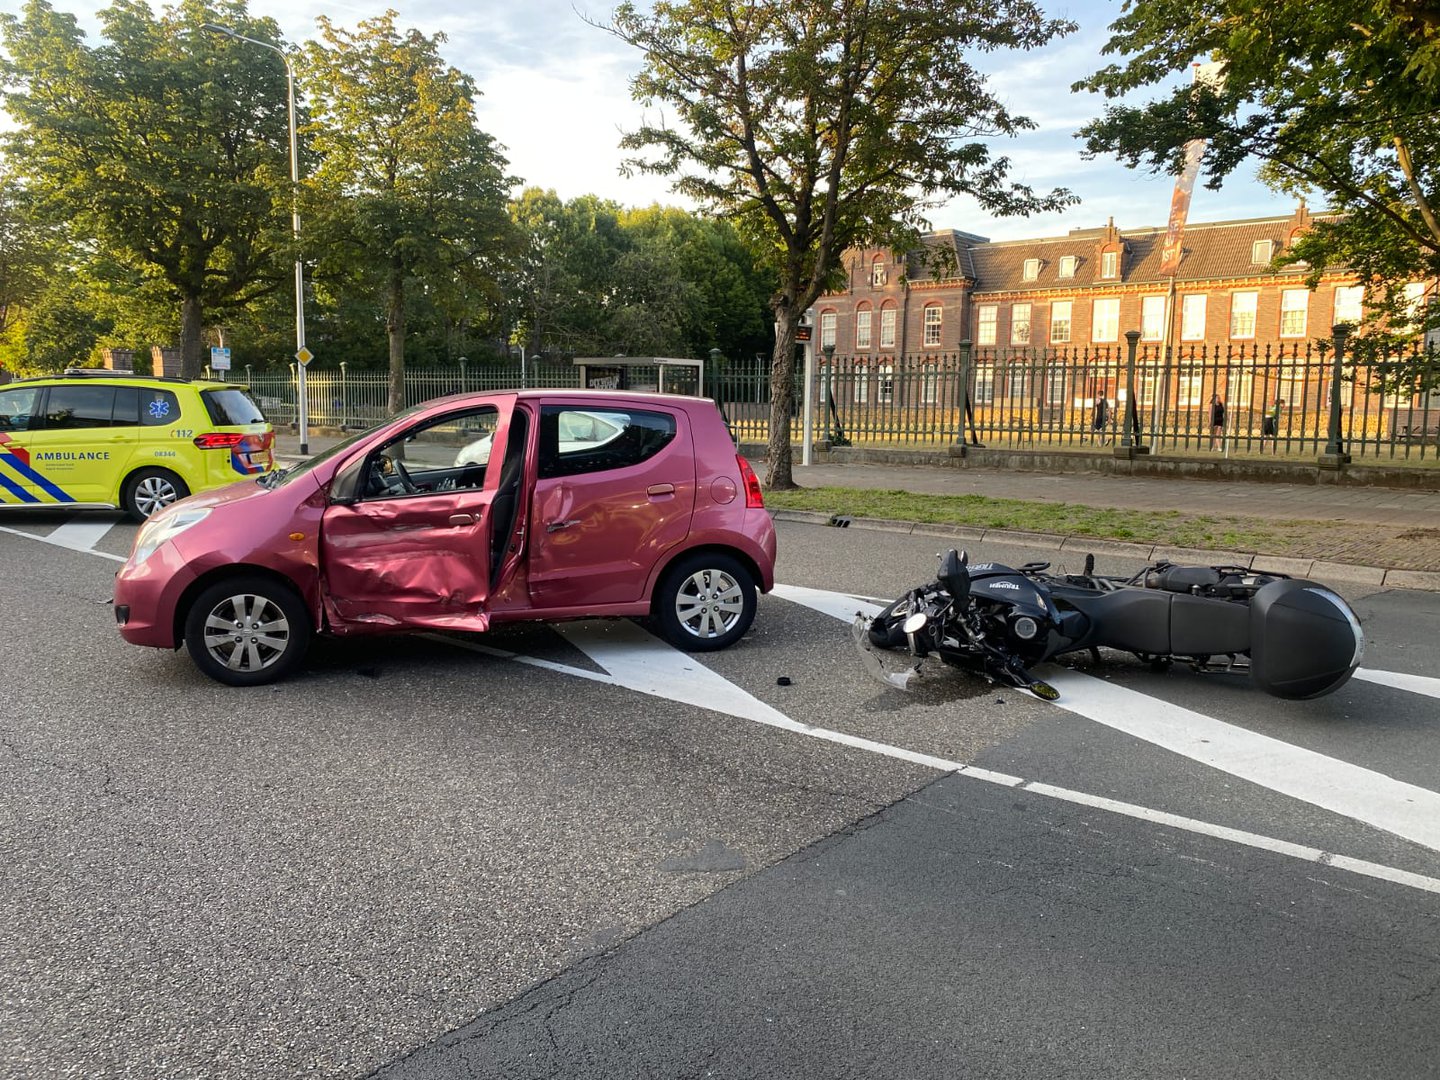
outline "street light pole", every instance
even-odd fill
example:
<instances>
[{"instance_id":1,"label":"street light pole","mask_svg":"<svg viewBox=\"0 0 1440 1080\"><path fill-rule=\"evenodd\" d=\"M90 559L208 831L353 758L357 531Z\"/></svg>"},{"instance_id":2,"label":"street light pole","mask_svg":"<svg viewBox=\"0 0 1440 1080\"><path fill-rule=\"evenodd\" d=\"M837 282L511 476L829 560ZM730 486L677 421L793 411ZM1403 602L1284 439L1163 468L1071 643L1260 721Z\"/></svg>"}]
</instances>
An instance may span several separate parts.
<instances>
[{"instance_id":1,"label":"street light pole","mask_svg":"<svg viewBox=\"0 0 1440 1080\"><path fill-rule=\"evenodd\" d=\"M299 170L294 70L289 55L277 45L243 35L231 29L216 24L204 23L201 29L266 49L278 54L285 66L287 79L290 160L292 185L292 234L297 246L294 270L295 284L297 387L297 413L301 454L308 455L308 399L306 374L308 359L305 338L303 264L299 249L301 227L298 202L299 184Z\"/></svg>"}]
</instances>

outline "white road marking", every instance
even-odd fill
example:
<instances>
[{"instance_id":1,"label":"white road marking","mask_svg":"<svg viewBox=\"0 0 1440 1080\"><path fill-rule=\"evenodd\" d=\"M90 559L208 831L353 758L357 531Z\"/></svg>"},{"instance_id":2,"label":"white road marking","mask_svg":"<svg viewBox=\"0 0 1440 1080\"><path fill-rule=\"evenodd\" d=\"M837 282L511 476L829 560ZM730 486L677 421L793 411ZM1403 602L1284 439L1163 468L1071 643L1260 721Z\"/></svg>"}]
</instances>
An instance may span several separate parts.
<instances>
[{"instance_id":1,"label":"white road marking","mask_svg":"<svg viewBox=\"0 0 1440 1080\"><path fill-rule=\"evenodd\" d=\"M866 598L852 595L805 587L785 585L777 583L772 591L773 595L849 623L859 611L872 618L884 609L885 603L875 603Z\"/></svg>"},{"instance_id":2,"label":"white road marking","mask_svg":"<svg viewBox=\"0 0 1440 1080\"><path fill-rule=\"evenodd\" d=\"M1391 777L1194 711L1076 671L1052 668L1046 679L1061 693L1057 706L1186 757L1270 789L1376 827L1440 851L1440 794Z\"/></svg>"},{"instance_id":3,"label":"white road marking","mask_svg":"<svg viewBox=\"0 0 1440 1080\"><path fill-rule=\"evenodd\" d=\"M449 645L590 680L623 687L667 700L677 700L779 729L1016 790L1023 790L1061 801L1114 813L1195 834L1206 836L1439 894L1440 879L1155 809L1022 778L795 721L630 623L621 622L606 626L593 623L562 624L566 638L609 671L602 673L518 654L443 635L425 636Z\"/></svg>"},{"instance_id":4,"label":"white road marking","mask_svg":"<svg viewBox=\"0 0 1440 1080\"><path fill-rule=\"evenodd\" d=\"M0 526L0 531L55 546L70 547L70 545L56 545L52 538L48 536L40 536L20 530L3 526ZM117 555L88 548L71 547L72 550L123 563L127 560L127 556Z\"/></svg>"},{"instance_id":5,"label":"white road marking","mask_svg":"<svg viewBox=\"0 0 1440 1080\"><path fill-rule=\"evenodd\" d=\"M61 525L46 537L48 542L73 550L85 552L93 551L97 543L119 522L114 519L97 518L90 515L81 515Z\"/></svg>"},{"instance_id":6,"label":"white road marking","mask_svg":"<svg viewBox=\"0 0 1440 1080\"><path fill-rule=\"evenodd\" d=\"M1397 672L1391 672L1360 668L1356 670L1353 677L1362 680L1440 699L1440 679L1430 677Z\"/></svg>"}]
</instances>

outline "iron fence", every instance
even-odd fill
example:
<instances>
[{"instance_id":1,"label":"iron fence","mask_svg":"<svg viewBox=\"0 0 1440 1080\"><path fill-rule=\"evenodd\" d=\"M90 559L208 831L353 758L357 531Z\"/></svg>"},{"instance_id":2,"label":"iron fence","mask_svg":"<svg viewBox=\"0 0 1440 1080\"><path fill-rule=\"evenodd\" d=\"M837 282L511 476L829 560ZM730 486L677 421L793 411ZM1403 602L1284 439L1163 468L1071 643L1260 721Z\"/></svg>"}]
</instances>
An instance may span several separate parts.
<instances>
[{"instance_id":1,"label":"iron fence","mask_svg":"<svg viewBox=\"0 0 1440 1080\"><path fill-rule=\"evenodd\" d=\"M993 447L1083 449L1119 443L1129 402L1129 360L1123 346L1080 349L979 348L899 357L825 356L816 364L812 400L815 439L835 445L930 448L966 443ZM1133 374L1136 441L1160 452L1314 456L1325 450L1330 438L1330 396L1335 364L1328 343L1308 342L1282 348L1199 347L1176 349L1167 364L1157 346L1137 349ZM1440 388L1440 354L1415 352L1344 366L1340 384L1340 435L1344 450L1356 458L1435 460L1440 453ZM353 428L371 425L388 415L389 378L387 372L308 371L309 421L315 427ZM719 402L738 440L765 442L770 431L770 358L761 356L749 361L724 360L710 367L707 394ZM410 369L405 378L406 406L449 393L520 387L519 365ZM296 423L294 372L245 372L245 377L267 417L280 424ZM571 365L530 365L524 373L525 386L578 388L579 372ZM1224 402L1224 425L1212 430L1212 394ZM801 438L799 372L791 437ZM1398 382L1393 373L1401 362L1409 374Z\"/></svg>"}]
</instances>

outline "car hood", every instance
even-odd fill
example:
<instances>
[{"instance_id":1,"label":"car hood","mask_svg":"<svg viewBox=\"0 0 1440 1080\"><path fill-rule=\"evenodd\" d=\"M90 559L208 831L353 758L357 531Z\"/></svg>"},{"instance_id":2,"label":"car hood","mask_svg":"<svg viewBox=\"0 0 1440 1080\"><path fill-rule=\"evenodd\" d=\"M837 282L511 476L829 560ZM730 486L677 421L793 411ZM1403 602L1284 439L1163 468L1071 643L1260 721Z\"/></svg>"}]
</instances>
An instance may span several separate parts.
<instances>
[{"instance_id":1,"label":"car hood","mask_svg":"<svg viewBox=\"0 0 1440 1080\"><path fill-rule=\"evenodd\" d=\"M273 489L264 487L257 479L243 479L223 487L189 496L173 505L195 509L202 508L218 508L261 500L274 505L278 509L280 505L290 506L315 490L315 479L305 474L290 483Z\"/></svg>"}]
</instances>

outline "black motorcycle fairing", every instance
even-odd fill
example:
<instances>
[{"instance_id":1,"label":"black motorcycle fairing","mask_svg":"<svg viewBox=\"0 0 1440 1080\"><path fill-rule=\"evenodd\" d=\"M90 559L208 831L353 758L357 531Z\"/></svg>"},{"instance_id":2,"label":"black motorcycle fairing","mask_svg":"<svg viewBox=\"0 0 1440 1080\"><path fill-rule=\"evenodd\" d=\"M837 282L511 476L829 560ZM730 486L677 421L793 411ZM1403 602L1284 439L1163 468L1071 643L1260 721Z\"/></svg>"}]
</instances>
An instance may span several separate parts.
<instances>
[{"instance_id":1,"label":"black motorcycle fairing","mask_svg":"<svg viewBox=\"0 0 1440 1080\"><path fill-rule=\"evenodd\" d=\"M1072 636L1075 630L1084 630L1059 644L1050 656L1102 646L1152 656L1205 656L1247 653L1250 648L1250 617L1247 605L1153 589L1124 589L1100 594L1079 589L1058 587L1054 590L1057 604L1083 614L1089 623L1083 627L1062 617L1062 625Z\"/></svg>"}]
</instances>

